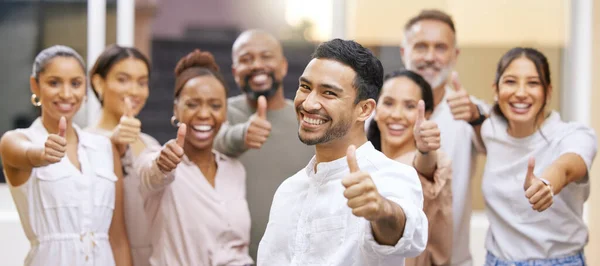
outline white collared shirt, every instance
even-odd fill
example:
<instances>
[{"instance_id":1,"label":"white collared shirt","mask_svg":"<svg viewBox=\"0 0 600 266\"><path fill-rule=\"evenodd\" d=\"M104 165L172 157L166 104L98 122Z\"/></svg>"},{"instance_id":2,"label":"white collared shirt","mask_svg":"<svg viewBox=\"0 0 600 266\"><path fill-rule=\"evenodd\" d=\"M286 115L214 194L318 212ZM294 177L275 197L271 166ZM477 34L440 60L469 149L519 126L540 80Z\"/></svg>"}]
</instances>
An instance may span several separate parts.
<instances>
[{"instance_id":1,"label":"white collared shirt","mask_svg":"<svg viewBox=\"0 0 600 266\"><path fill-rule=\"evenodd\" d=\"M346 157L329 162L319 163L314 171L316 161L314 157L305 169L301 169L298 173L284 181L278 189L274 197L266 232L260 243L258 253L258 265L338 265L342 266L381 265L404 265L404 258L419 255L426 246L428 230L427 219L423 211L423 196L420 182L416 172L413 168L390 159L373 147L368 141L356 150L357 161L361 170L369 173L382 196L398 204L404 211L406 218L404 233L395 246L380 245L374 240L370 222L363 218L354 216L347 204L347 200L343 195L345 189L341 182L349 172Z\"/></svg>"},{"instance_id":2,"label":"white collared shirt","mask_svg":"<svg viewBox=\"0 0 600 266\"><path fill-rule=\"evenodd\" d=\"M486 241L486 249L499 258L507 260L521 260L555 258L575 254L583 249L588 240L588 231L583 219L583 205L589 196L590 190L589 176L580 181L568 184L559 194L555 195L553 205L542 212L535 211L525 196L523 186L530 156L535 158L534 175L538 176L551 164L563 154L574 153L581 157L589 170L597 150L597 140L593 129L578 123L568 123L561 121L559 113L553 112L542 125L540 130L526 138L515 138L507 134L507 122L495 114L483 124L481 132L488 153L482 185L483 193L486 203L486 213L490 223Z\"/></svg>"}]
</instances>

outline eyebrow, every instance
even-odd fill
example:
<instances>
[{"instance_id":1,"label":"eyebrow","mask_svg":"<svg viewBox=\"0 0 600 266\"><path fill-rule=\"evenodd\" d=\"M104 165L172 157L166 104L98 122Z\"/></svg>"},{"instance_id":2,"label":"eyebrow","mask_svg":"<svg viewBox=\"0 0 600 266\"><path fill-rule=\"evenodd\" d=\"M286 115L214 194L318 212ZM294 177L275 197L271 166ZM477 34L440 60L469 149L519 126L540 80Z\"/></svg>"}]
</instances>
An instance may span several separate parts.
<instances>
[{"instance_id":1,"label":"eyebrow","mask_svg":"<svg viewBox=\"0 0 600 266\"><path fill-rule=\"evenodd\" d=\"M331 84L323 83L325 84L318 84L318 86L328 89L332 90L338 93L342 93L344 91L343 89ZM302 83L307 83L308 85L312 85L312 82L306 78L304 77L300 77L299 80Z\"/></svg>"}]
</instances>

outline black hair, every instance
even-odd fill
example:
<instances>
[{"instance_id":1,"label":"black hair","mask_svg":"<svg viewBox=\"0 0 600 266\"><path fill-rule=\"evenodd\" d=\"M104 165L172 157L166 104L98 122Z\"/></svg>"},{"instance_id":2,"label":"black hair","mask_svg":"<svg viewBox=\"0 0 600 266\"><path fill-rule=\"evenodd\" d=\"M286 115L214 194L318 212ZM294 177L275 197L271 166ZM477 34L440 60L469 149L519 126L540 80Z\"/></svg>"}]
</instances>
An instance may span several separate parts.
<instances>
[{"instance_id":1,"label":"black hair","mask_svg":"<svg viewBox=\"0 0 600 266\"><path fill-rule=\"evenodd\" d=\"M84 73L86 68L83 60L81 56L73 49L69 47L61 45L55 45L41 51L35 58L32 69L32 76L38 83L40 73L44 72L45 68L51 61L53 59L57 57L68 57L73 58L77 60Z\"/></svg>"},{"instance_id":2,"label":"black hair","mask_svg":"<svg viewBox=\"0 0 600 266\"><path fill-rule=\"evenodd\" d=\"M425 112L432 112L434 109L434 101L432 89L429 83L420 75L415 72L408 70L398 70L385 75L384 82L394 78L403 77L409 78L412 81L420 88L422 100L424 101L425 107ZM368 141L369 140L377 150L381 151L381 132L378 126L376 120L372 119L368 127L367 134Z\"/></svg>"},{"instance_id":3,"label":"black hair","mask_svg":"<svg viewBox=\"0 0 600 266\"><path fill-rule=\"evenodd\" d=\"M91 80L95 74L99 74L104 80L114 65L125 59L130 58L134 58L143 61L147 68L148 76L150 76L151 66L149 59L144 55L140 51L133 47L124 47L114 44L109 46L100 54L91 70L89 75ZM92 81L90 83L93 92L98 99L102 106L103 104L103 99L101 98L94 85Z\"/></svg>"},{"instance_id":4,"label":"black hair","mask_svg":"<svg viewBox=\"0 0 600 266\"><path fill-rule=\"evenodd\" d=\"M356 76L353 85L357 90L357 96L354 103L357 103L362 100L371 99L377 100L378 95L383 83L383 67L380 61L369 49L365 48L357 42L349 40L334 39L320 44L316 49L312 56L313 59L329 59L334 60L350 67L356 72Z\"/></svg>"}]
</instances>

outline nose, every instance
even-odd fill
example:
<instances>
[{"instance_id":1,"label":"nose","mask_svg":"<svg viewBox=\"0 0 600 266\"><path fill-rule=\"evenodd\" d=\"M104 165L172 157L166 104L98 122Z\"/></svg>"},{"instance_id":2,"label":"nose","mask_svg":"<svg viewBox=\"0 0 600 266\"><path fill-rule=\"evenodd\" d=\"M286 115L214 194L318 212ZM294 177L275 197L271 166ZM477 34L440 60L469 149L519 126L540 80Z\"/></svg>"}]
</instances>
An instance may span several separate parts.
<instances>
[{"instance_id":1,"label":"nose","mask_svg":"<svg viewBox=\"0 0 600 266\"><path fill-rule=\"evenodd\" d=\"M254 60L253 59L252 65L252 70L261 69L265 67L265 63L264 60L259 57Z\"/></svg>"},{"instance_id":2,"label":"nose","mask_svg":"<svg viewBox=\"0 0 600 266\"><path fill-rule=\"evenodd\" d=\"M210 109L211 107L207 104L203 104L196 114L198 118L203 119L201 120L208 119L210 116Z\"/></svg>"},{"instance_id":3,"label":"nose","mask_svg":"<svg viewBox=\"0 0 600 266\"><path fill-rule=\"evenodd\" d=\"M64 85L60 91L59 93L59 97L63 99L67 99L73 96L73 88L72 88L68 85Z\"/></svg>"},{"instance_id":4,"label":"nose","mask_svg":"<svg viewBox=\"0 0 600 266\"><path fill-rule=\"evenodd\" d=\"M313 90L308 94L306 98L302 103L302 105L303 109L309 112L311 111L320 110L322 106L321 105L318 100L318 96L316 90Z\"/></svg>"},{"instance_id":5,"label":"nose","mask_svg":"<svg viewBox=\"0 0 600 266\"><path fill-rule=\"evenodd\" d=\"M527 95L526 91L525 84L519 84L519 85L515 93L515 96L520 97L526 97Z\"/></svg>"},{"instance_id":6,"label":"nose","mask_svg":"<svg viewBox=\"0 0 600 266\"><path fill-rule=\"evenodd\" d=\"M430 47L427 51L425 55L425 60L430 62L433 61L434 61L435 57L434 48L432 47Z\"/></svg>"},{"instance_id":7,"label":"nose","mask_svg":"<svg viewBox=\"0 0 600 266\"><path fill-rule=\"evenodd\" d=\"M392 111L390 115L391 118L399 120L403 118L404 118L404 114L403 109L400 105L397 105L396 107L392 109Z\"/></svg>"}]
</instances>

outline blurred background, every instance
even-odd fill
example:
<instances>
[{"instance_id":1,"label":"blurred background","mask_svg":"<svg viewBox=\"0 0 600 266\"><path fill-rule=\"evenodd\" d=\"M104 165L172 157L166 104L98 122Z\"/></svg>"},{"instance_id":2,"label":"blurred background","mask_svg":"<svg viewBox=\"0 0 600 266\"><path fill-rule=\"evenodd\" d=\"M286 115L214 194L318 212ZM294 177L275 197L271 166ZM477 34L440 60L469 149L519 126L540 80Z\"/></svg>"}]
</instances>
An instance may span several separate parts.
<instances>
[{"instance_id":1,"label":"blurred background","mask_svg":"<svg viewBox=\"0 0 600 266\"><path fill-rule=\"evenodd\" d=\"M29 78L34 57L41 49L57 44L67 45L78 51L90 64L107 44L117 43L135 46L150 57L153 65L148 103L139 116L144 131L164 143L176 133L168 123L171 116L174 79L173 68L180 57L197 48L213 53L228 83L231 96L240 94L231 74L231 47L239 32L251 28L263 28L282 39L285 55L289 62L289 71L284 83L286 98L293 98L297 87L297 81L317 43L336 37L355 40L374 51L388 72L402 67L399 49L404 23L422 9L435 8L448 12L455 21L458 43L461 50L456 69L465 88L472 94L488 102L492 102L492 85L496 64L503 53L515 46L532 46L544 52L550 61L554 92L550 107L561 112L564 119L581 121L592 126L600 133L600 106L590 103L600 99L600 74L600 56L600 2L591 0L499 0L491 1L467 0L167 0L1 0L0 9L0 133L19 127L27 127L39 115L30 102ZM3 265L21 265L29 246L21 228L18 215L3 178L0 174L0 257ZM471 249L476 265L482 265L485 253L483 245L487 223L483 212L484 204L480 189L482 168L485 158L479 158L478 168L473 178L473 208ZM600 250L600 183L592 181L592 195L587 204L586 218L590 228L590 242L586 253L589 265L600 265L600 254L591 252ZM78 115L77 122L83 127L95 120L100 106L92 96ZM600 174L597 159L592 171L592 180Z\"/></svg>"}]
</instances>

